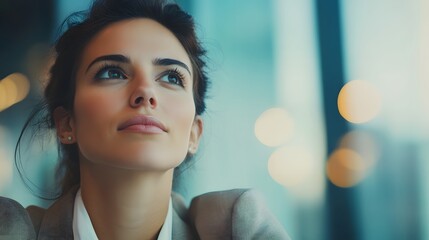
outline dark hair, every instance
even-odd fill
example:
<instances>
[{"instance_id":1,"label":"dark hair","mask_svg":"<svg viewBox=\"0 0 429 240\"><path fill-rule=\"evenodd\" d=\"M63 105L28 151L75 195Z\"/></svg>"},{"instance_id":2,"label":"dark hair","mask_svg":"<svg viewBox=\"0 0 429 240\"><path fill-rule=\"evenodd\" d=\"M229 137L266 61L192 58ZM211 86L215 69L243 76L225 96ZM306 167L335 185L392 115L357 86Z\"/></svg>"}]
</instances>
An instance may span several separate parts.
<instances>
[{"instance_id":1,"label":"dark hair","mask_svg":"<svg viewBox=\"0 0 429 240\"><path fill-rule=\"evenodd\" d=\"M17 158L20 148L20 141L26 129L30 126L36 126L40 129L42 125L50 129L56 128L52 113L58 107L62 107L69 111L73 110L75 90L75 75L83 50L90 40L101 30L112 23L131 18L148 18L156 21L171 31L184 47L191 61L193 72L193 92L196 111L196 115L201 115L205 110L205 97L208 85L208 79L205 72L205 51L196 36L193 18L181 9L177 4L169 3L163 0L95 0L89 11L74 13L64 21L68 28L58 40L55 47L56 59L50 70L50 76L44 92L44 101L33 111L22 130L15 151L15 159L17 163ZM59 195L63 195L68 189L80 182L80 174L78 157L79 153L77 144L63 145L57 140L59 146L58 151L60 162L58 173L61 180L61 191ZM22 163L17 164L18 171L22 167ZM191 156L187 155L185 162L189 160Z\"/></svg>"}]
</instances>

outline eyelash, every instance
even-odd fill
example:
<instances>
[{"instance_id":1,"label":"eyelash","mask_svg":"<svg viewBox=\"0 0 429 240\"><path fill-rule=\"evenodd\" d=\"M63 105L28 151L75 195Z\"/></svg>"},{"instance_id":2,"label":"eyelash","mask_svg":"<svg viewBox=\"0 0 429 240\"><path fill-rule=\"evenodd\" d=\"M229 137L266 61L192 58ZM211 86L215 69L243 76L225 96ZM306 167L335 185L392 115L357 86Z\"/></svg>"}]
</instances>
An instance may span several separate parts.
<instances>
[{"instance_id":1,"label":"eyelash","mask_svg":"<svg viewBox=\"0 0 429 240\"><path fill-rule=\"evenodd\" d=\"M127 75L124 72L120 66L121 65L116 64L104 63L99 69L96 73L94 77L95 80L100 81L112 79L122 79L120 78L111 78L99 77L106 71L111 70L115 70L119 72L123 75L123 79L127 79ZM169 83L174 84L179 86L184 87L184 81L185 77L184 74L179 71L178 68L174 68L176 69L172 69L168 70L161 74L161 76L157 79L160 79L171 74L176 75L174 76L178 78L178 83L176 83L166 82Z\"/></svg>"},{"instance_id":2,"label":"eyelash","mask_svg":"<svg viewBox=\"0 0 429 240\"><path fill-rule=\"evenodd\" d=\"M183 74L176 68L174 69L168 70L161 75L158 79L160 79L171 74L176 75L174 76L178 78L178 83L171 83L182 87L184 87L184 80L185 78ZM170 83L169 81L168 83Z\"/></svg>"},{"instance_id":3,"label":"eyelash","mask_svg":"<svg viewBox=\"0 0 429 240\"><path fill-rule=\"evenodd\" d=\"M115 64L111 64L107 63L103 65L102 65L97 72L94 77L94 79L101 81L103 80L116 79L122 79L122 78L110 78L100 77L102 74L109 70L115 70L121 74L123 78L124 79L127 79L127 76L119 65Z\"/></svg>"}]
</instances>

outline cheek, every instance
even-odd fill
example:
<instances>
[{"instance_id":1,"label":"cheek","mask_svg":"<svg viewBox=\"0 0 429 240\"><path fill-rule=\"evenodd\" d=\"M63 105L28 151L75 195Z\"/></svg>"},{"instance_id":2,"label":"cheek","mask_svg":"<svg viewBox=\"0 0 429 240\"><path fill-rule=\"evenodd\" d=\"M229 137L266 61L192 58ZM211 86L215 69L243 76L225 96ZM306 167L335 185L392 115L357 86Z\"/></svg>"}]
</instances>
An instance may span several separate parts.
<instances>
[{"instance_id":1,"label":"cheek","mask_svg":"<svg viewBox=\"0 0 429 240\"><path fill-rule=\"evenodd\" d=\"M173 123L178 134L177 138L185 144L187 145L189 138L191 129L195 116L195 109L194 102L192 97L187 96L182 99L175 99L175 101L170 101L175 104L170 104L168 111L171 118L174 122Z\"/></svg>"},{"instance_id":2,"label":"cheek","mask_svg":"<svg viewBox=\"0 0 429 240\"><path fill-rule=\"evenodd\" d=\"M104 89L98 89L85 87L76 91L74 110L74 118L75 122L74 129L76 135L76 139L81 153L86 159L91 159L96 160L102 158L107 146L110 146L116 125L114 121L118 111L121 107L121 103L119 94L112 94Z\"/></svg>"},{"instance_id":3,"label":"cheek","mask_svg":"<svg viewBox=\"0 0 429 240\"><path fill-rule=\"evenodd\" d=\"M77 92L75 99L75 103L74 110L76 122L76 131L81 134L89 133L96 130L100 128L104 125L109 124L109 121L120 106L119 105L120 101L114 96L116 95L106 94L105 92L98 90L83 90Z\"/></svg>"},{"instance_id":4,"label":"cheek","mask_svg":"<svg viewBox=\"0 0 429 240\"><path fill-rule=\"evenodd\" d=\"M189 145L191 129L194 119L195 112L192 101L192 105L187 103L188 104L183 104L179 106L172 108L170 112L171 119L174 121L172 126L174 126L174 134L171 135L171 140L168 153L173 155L177 162L177 167L184 160L189 150Z\"/></svg>"}]
</instances>

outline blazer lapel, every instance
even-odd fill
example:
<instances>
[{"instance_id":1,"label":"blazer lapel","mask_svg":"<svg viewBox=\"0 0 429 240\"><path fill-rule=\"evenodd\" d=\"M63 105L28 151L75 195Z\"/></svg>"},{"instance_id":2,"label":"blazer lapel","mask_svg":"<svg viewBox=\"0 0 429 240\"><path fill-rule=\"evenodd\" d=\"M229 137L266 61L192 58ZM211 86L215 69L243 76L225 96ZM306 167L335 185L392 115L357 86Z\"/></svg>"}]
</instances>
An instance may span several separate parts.
<instances>
[{"instance_id":1,"label":"blazer lapel","mask_svg":"<svg viewBox=\"0 0 429 240\"><path fill-rule=\"evenodd\" d=\"M44 240L53 239L73 240L73 213L75 197L78 187L78 185L72 189L64 196L58 200L50 207L46 211L41 223L38 239ZM172 192L173 212L172 240L186 240L199 239L192 227L188 224L187 209L181 196L180 196Z\"/></svg>"},{"instance_id":2,"label":"blazer lapel","mask_svg":"<svg viewBox=\"0 0 429 240\"><path fill-rule=\"evenodd\" d=\"M173 192L171 196L172 196L173 208L173 220L172 239L175 240L186 240L199 239L198 236L194 230L191 226L192 226L189 222L188 216L187 212L188 212L183 199L180 195L176 194Z\"/></svg>"},{"instance_id":3,"label":"blazer lapel","mask_svg":"<svg viewBox=\"0 0 429 240\"><path fill-rule=\"evenodd\" d=\"M58 200L50 207L46 211L41 223L38 239L44 240L51 239L73 239L73 228L72 230L73 213L75 196L79 186L75 186L64 196Z\"/></svg>"}]
</instances>

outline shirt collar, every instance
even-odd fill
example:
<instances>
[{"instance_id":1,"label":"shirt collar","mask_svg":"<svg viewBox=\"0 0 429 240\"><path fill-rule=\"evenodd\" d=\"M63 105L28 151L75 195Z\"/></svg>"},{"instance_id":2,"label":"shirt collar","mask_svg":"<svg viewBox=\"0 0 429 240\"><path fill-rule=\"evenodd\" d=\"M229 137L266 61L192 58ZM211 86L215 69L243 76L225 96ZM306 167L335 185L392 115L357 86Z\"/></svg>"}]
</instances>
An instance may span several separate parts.
<instances>
[{"instance_id":1,"label":"shirt collar","mask_svg":"<svg viewBox=\"0 0 429 240\"><path fill-rule=\"evenodd\" d=\"M90 218L82 200L81 194L81 190L79 189L76 195L74 204L73 225L73 231L74 239L87 239L96 240L98 239L96 235L95 231L92 225ZM166 218L158 236L157 240L172 240L172 223L173 219L172 214L172 202L170 197L168 210Z\"/></svg>"}]
</instances>

